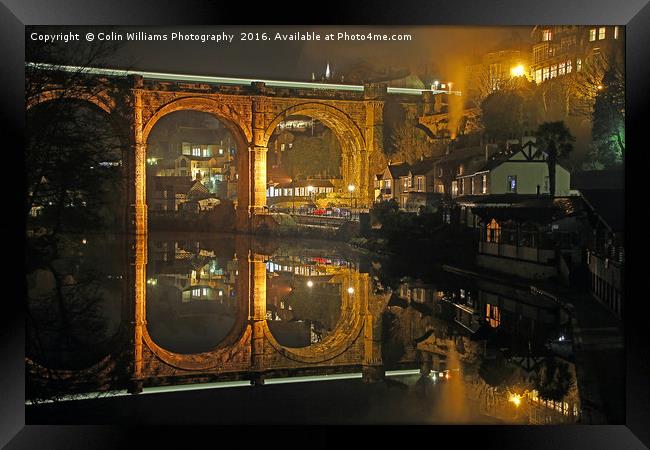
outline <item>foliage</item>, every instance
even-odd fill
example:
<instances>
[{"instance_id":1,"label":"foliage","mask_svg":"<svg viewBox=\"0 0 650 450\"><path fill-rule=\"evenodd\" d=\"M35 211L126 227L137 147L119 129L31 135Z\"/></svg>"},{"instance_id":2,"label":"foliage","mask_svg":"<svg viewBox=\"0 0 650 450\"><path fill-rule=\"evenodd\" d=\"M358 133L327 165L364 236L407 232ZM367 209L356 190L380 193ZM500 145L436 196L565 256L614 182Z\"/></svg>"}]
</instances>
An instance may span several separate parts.
<instances>
[{"instance_id":1,"label":"foliage","mask_svg":"<svg viewBox=\"0 0 650 450\"><path fill-rule=\"evenodd\" d=\"M335 177L340 175L341 157L341 147L339 141L331 130L325 130L322 136L297 136L294 141L292 149L287 152L286 161L288 174L294 179L303 179L309 176L314 176Z\"/></svg>"},{"instance_id":2,"label":"foliage","mask_svg":"<svg viewBox=\"0 0 650 450\"><path fill-rule=\"evenodd\" d=\"M591 156L592 160L606 167L611 167L623 162L625 147L625 100L624 75L614 66L610 66L605 70L601 86L595 98L592 116L592 132L593 146Z\"/></svg>"},{"instance_id":3,"label":"foliage","mask_svg":"<svg viewBox=\"0 0 650 450\"><path fill-rule=\"evenodd\" d=\"M562 121L556 122L547 122L540 124L535 134L537 147L546 153L549 173L549 185L551 198L555 196L555 191L556 165L558 161L566 158L573 148L572 142L576 139L571 135L570 131Z\"/></svg>"},{"instance_id":4,"label":"foliage","mask_svg":"<svg viewBox=\"0 0 650 450\"><path fill-rule=\"evenodd\" d=\"M112 82L98 78L87 78L84 73L85 67L98 65L116 50L116 46L104 42L77 47L73 45L63 48L57 45L36 47L28 46L27 57L31 61L71 64L80 68L72 72L42 70L32 66L26 67L26 99L36 98L51 89L52 83L60 87L59 95L51 100L34 106L27 111L25 155L27 170L27 194L24 213L28 221L32 219L31 213L39 212L38 221L54 232L65 230L86 230L90 228L121 227L126 213L122 196L126 187L127 131L109 120L108 116L91 102L102 92L109 89L118 100L117 117L128 104L128 89L124 82ZM81 94L90 101L68 100Z\"/></svg>"},{"instance_id":5,"label":"foliage","mask_svg":"<svg viewBox=\"0 0 650 450\"><path fill-rule=\"evenodd\" d=\"M545 359L540 368L534 380L535 389L538 391L540 397L548 400L561 401L569 392L575 383L574 379L569 369L569 364L557 358L551 357Z\"/></svg>"},{"instance_id":6,"label":"foliage","mask_svg":"<svg viewBox=\"0 0 650 450\"><path fill-rule=\"evenodd\" d=\"M501 85L500 89L489 94L481 103L482 121L487 135L492 138L503 141L512 137L519 137L526 131L535 127L538 115L536 103L534 99L534 85L520 77Z\"/></svg>"},{"instance_id":7,"label":"foliage","mask_svg":"<svg viewBox=\"0 0 650 450\"><path fill-rule=\"evenodd\" d=\"M514 368L510 367L503 356L499 353L497 357L492 359L488 359L486 358L482 359L479 369L479 375L485 382L487 384L494 387L508 386L512 384L516 376L516 372Z\"/></svg>"},{"instance_id":8,"label":"foliage","mask_svg":"<svg viewBox=\"0 0 650 450\"><path fill-rule=\"evenodd\" d=\"M390 367L399 361L405 352L404 346L399 337L399 321L396 315L389 310L385 310L381 315L382 343L381 350L383 363L388 367Z\"/></svg>"}]
</instances>

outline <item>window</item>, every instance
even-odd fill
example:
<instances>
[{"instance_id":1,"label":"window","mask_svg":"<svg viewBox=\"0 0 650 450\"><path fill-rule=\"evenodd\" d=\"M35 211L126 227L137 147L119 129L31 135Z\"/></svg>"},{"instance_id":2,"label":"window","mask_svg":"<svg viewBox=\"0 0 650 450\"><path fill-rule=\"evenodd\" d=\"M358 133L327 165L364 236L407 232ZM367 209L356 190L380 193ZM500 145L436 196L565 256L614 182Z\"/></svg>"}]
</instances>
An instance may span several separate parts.
<instances>
[{"instance_id":1,"label":"window","mask_svg":"<svg viewBox=\"0 0 650 450\"><path fill-rule=\"evenodd\" d=\"M500 311L498 306L494 305L486 304L486 318L488 319L489 325L493 328L497 328L500 324Z\"/></svg>"},{"instance_id":2,"label":"window","mask_svg":"<svg viewBox=\"0 0 650 450\"><path fill-rule=\"evenodd\" d=\"M408 188L408 183L409 185L408 180L409 182L408 178L404 178L403 181L403 189L405 192Z\"/></svg>"},{"instance_id":3,"label":"window","mask_svg":"<svg viewBox=\"0 0 650 450\"><path fill-rule=\"evenodd\" d=\"M482 175L481 188L481 192L482 194L486 194L487 192L487 175L483 174L485 175Z\"/></svg>"},{"instance_id":4,"label":"window","mask_svg":"<svg viewBox=\"0 0 650 450\"><path fill-rule=\"evenodd\" d=\"M197 146L193 146L192 149L192 155L195 156L201 156L201 148Z\"/></svg>"},{"instance_id":5,"label":"window","mask_svg":"<svg viewBox=\"0 0 650 450\"><path fill-rule=\"evenodd\" d=\"M281 145L281 151L284 151L285 149L285 145L283 142Z\"/></svg>"},{"instance_id":6,"label":"window","mask_svg":"<svg viewBox=\"0 0 650 450\"><path fill-rule=\"evenodd\" d=\"M549 79L549 67L545 67L544 69L543 67L543 73L542 80L545 81Z\"/></svg>"},{"instance_id":7,"label":"window","mask_svg":"<svg viewBox=\"0 0 650 450\"><path fill-rule=\"evenodd\" d=\"M566 65L566 74L571 73L572 69L572 62L571 60L567 60Z\"/></svg>"},{"instance_id":8,"label":"window","mask_svg":"<svg viewBox=\"0 0 650 450\"><path fill-rule=\"evenodd\" d=\"M589 30L589 41L591 42L596 40L596 29L594 28Z\"/></svg>"},{"instance_id":9,"label":"window","mask_svg":"<svg viewBox=\"0 0 650 450\"><path fill-rule=\"evenodd\" d=\"M619 29L618 25L617 27L616 25L614 28L614 39L618 39Z\"/></svg>"},{"instance_id":10,"label":"window","mask_svg":"<svg viewBox=\"0 0 650 450\"><path fill-rule=\"evenodd\" d=\"M557 71L558 67L555 63L555 65L552 65L550 69L550 78L555 78L557 75Z\"/></svg>"},{"instance_id":11,"label":"window","mask_svg":"<svg viewBox=\"0 0 650 450\"><path fill-rule=\"evenodd\" d=\"M601 40L605 39L606 35L606 27L601 27L599 28L598 39Z\"/></svg>"},{"instance_id":12,"label":"window","mask_svg":"<svg viewBox=\"0 0 650 450\"><path fill-rule=\"evenodd\" d=\"M516 193L517 191L517 176L515 175L510 175L508 176L507 177L507 186L506 191L510 193Z\"/></svg>"},{"instance_id":13,"label":"window","mask_svg":"<svg viewBox=\"0 0 650 450\"><path fill-rule=\"evenodd\" d=\"M576 62L576 69L579 73L580 70L581 72L582 62L580 58L578 58Z\"/></svg>"},{"instance_id":14,"label":"window","mask_svg":"<svg viewBox=\"0 0 650 450\"><path fill-rule=\"evenodd\" d=\"M535 72L535 80L538 84L542 82L542 69L537 69Z\"/></svg>"},{"instance_id":15,"label":"window","mask_svg":"<svg viewBox=\"0 0 650 450\"><path fill-rule=\"evenodd\" d=\"M542 40L545 41L550 41L552 38L552 33L550 29L545 29L547 30L543 30L542 35Z\"/></svg>"},{"instance_id":16,"label":"window","mask_svg":"<svg viewBox=\"0 0 650 450\"><path fill-rule=\"evenodd\" d=\"M385 180L385 188L387 189L391 189L391 180L389 179L387 180Z\"/></svg>"},{"instance_id":17,"label":"window","mask_svg":"<svg viewBox=\"0 0 650 450\"><path fill-rule=\"evenodd\" d=\"M459 175L463 175L463 172L464 168L463 164L460 164L458 168L458 173Z\"/></svg>"},{"instance_id":18,"label":"window","mask_svg":"<svg viewBox=\"0 0 650 450\"><path fill-rule=\"evenodd\" d=\"M500 240L500 226L496 220L492 219L488 224L486 228L486 242L493 242L498 243Z\"/></svg>"},{"instance_id":19,"label":"window","mask_svg":"<svg viewBox=\"0 0 650 450\"><path fill-rule=\"evenodd\" d=\"M473 178L469 178L468 180L470 185L470 194L474 195L474 180Z\"/></svg>"},{"instance_id":20,"label":"window","mask_svg":"<svg viewBox=\"0 0 650 450\"><path fill-rule=\"evenodd\" d=\"M565 74L566 72L566 64L567 63L563 62L558 65L558 75L560 76Z\"/></svg>"},{"instance_id":21,"label":"window","mask_svg":"<svg viewBox=\"0 0 650 450\"><path fill-rule=\"evenodd\" d=\"M417 176L417 190L421 192L423 189L423 177L419 176L418 178Z\"/></svg>"}]
</instances>

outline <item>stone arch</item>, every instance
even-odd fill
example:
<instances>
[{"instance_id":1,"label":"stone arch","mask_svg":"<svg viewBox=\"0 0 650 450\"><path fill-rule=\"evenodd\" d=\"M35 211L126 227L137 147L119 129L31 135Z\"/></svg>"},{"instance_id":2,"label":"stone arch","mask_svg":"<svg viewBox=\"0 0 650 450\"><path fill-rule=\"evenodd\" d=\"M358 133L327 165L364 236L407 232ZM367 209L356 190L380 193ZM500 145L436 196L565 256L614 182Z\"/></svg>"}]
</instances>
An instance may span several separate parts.
<instances>
[{"instance_id":1,"label":"stone arch","mask_svg":"<svg viewBox=\"0 0 650 450\"><path fill-rule=\"evenodd\" d=\"M109 96L103 93L76 92L69 92L63 89L54 89L42 92L28 99L26 103L26 111L42 103L63 99L84 101L93 104L105 112L110 116L116 107L115 101Z\"/></svg>"},{"instance_id":2,"label":"stone arch","mask_svg":"<svg viewBox=\"0 0 650 450\"><path fill-rule=\"evenodd\" d=\"M252 133L249 125L245 119L233 109L222 102L215 99L204 97L189 96L174 100L162 106L156 110L143 126L142 133L142 142L146 143L149 135L156 123L163 117L173 112L188 110L204 112L212 115L221 121L231 132L238 145L241 146L241 151L247 148L252 138ZM146 96L143 100L144 105L146 108Z\"/></svg>"},{"instance_id":3,"label":"stone arch","mask_svg":"<svg viewBox=\"0 0 650 450\"><path fill-rule=\"evenodd\" d=\"M143 341L155 356L170 366L184 370L205 370L217 368L231 359L234 354L240 352L245 347L244 343L249 339L250 333L250 327L248 324L248 306L245 301L241 301L237 312L237 316L233 327L223 341L217 344L215 348L206 352L191 354L183 354L170 351L157 344L150 335L147 326L143 327L142 337Z\"/></svg>"},{"instance_id":4,"label":"stone arch","mask_svg":"<svg viewBox=\"0 0 650 450\"><path fill-rule=\"evenodd\" d=\"M222 122L231 133L237 145L238 159L238 203L248 203L249 178L248 173L248 152L252 138L252 133L249 123L236 111L225 102L212 98L193 96L188 96L168 102L156 110L142 126L141 140L138 153L143 153L136 157L136 178L135 182L136 190L136 197L146 206L146 172L144 168L144 162L146 158L147 140L153 128L161 118L171 113L181 111L195 111L204 112L212 115ZM147 106L148 99L145 95L142 100L143 108ZM146 231L146 225L139 226ZM142 221L146 224L146 214Z\"/></svg>"},{"instance_id":5,"label":"stone arch","mask_svg":"<svg viewBox=\"0 0 650 450\"><path fill-rule=\"evenodd\" d=\"M336 358L344 353L357 341L364 327L365 319L363 312L366 300L360 298L347 296L343 292L342 313L332 333L319 343L308 347L298 348L286 347L279 343L273 335L266 320L263 321L263 330L265 339L276 352L288 359L299 362L311 364L321 363ZM357 288L360 284L354 283Z\"/></svg>"},{"instance_id":6,"label":"stone arch","mask_svg":"<svg viewBox=\"0 0 650 450\"><path fill-rule=\"evenodd\" d=\"M343 153L342 158L342 174L345 180L359 186L361 181L359 172L346 167L345 161L353 159L353 155L357 155L366 154L366 142L361 128L350 115L338 108L328 104L310 101L293 105L285 109L275 116L266 128L263 137L263 146L267 146L272 134L280 122L293 115L306 115L317 119L324 123L336 136L339 141Z\"/></svg>"}]
</instances>

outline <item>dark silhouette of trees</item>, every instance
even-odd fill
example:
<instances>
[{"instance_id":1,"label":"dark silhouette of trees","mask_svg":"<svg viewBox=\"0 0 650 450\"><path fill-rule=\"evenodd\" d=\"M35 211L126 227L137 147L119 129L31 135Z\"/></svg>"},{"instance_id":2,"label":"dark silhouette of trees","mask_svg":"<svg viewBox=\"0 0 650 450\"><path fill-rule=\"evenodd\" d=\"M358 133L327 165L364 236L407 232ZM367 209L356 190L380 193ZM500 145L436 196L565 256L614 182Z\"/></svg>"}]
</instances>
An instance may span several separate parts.
<instances>
[{"instance_id":1,"label":"dark silhouette of trees","mask_svg":"<svg viewBox=\"0 0 650 450\"><path fill-rule=\"evenodd\" d=\"M549 174L549 182L550 196L554 198L556 185L555 181L556 177L556 166L558 159L566 157L571 151L573 147L572 142L576 139L571 135L570 131L562 121L556 122L546 122L541 124L538 128L535 134L537 147L543 151L546 155Z\"/></svg>"}]
</instances>

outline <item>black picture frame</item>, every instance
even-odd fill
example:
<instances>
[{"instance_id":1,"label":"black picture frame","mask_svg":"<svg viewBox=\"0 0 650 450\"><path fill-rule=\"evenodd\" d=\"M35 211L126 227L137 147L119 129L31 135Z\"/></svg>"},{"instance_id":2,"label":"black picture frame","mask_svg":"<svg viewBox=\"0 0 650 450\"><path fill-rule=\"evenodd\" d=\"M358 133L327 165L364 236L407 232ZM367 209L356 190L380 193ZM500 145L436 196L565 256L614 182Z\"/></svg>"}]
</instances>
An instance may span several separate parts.
<instances>
[{"instance_id":1,"label":"black picture frame","mask_svg":"<svg viewBox=\"0 0 650 450\"><path fill-rule=\"evenodd\" d=\"M218 439L214 429L175 430L96 426L25 426L24 377L24 339L23 306L25 287L23 267L15 261L23 257L24 224L11 219L10 208L23 208L20 176L26 169L21 153L24 129L24 26L30 25L137 25L267 23L274 8L278 8L280 24L299 24L315 21L323 24L447 25L626 24L626 63L627 129L632 153L628 152L626 163L626 288L627 312L625 326L627 384L626 425L521 427L463 426L410 427L406 430L357 429L344 441L348 445L374 445L391 442L403 444L417 438L424 443L444 442L465 444L470 440L479 445L498 448L609 449L647 448L650 443L650 365L642 292L635 292L635 280L645 280L640 273L643 263L641 253L643 234L631 231L640 223L631 218L633 201L633 172L643 170L639 151L649 144L645 131L650 93L650 6L646 0L582 0L569 2L558 0L505 0L477 2L470 0L441 1L407 0L379 2L357 2L333 1L319 5L323 13L313 14L319 4L268 3L268 10L254 3L234 2L217 4L209 1L162 1L40 0L3 0L0 4L0 42L3 56L0 63L0 121L5 139L5 163L11 168L3 176L7 212L1 226L7 243L6 257L13 260L5 282L14 289L6 289L0 329L0 444L9 448L118 448L140 444L150 447L158 440L170 445L204 437ZM314 439L328 447L343 444L342 429L303 429L291 432L291 441ZM256 436L267 442L270 436L284 436L286 431L256 427L243 433L238 427L217 432L234 435L248 446L257 444Z\"/></svg>"}]
</instances>

